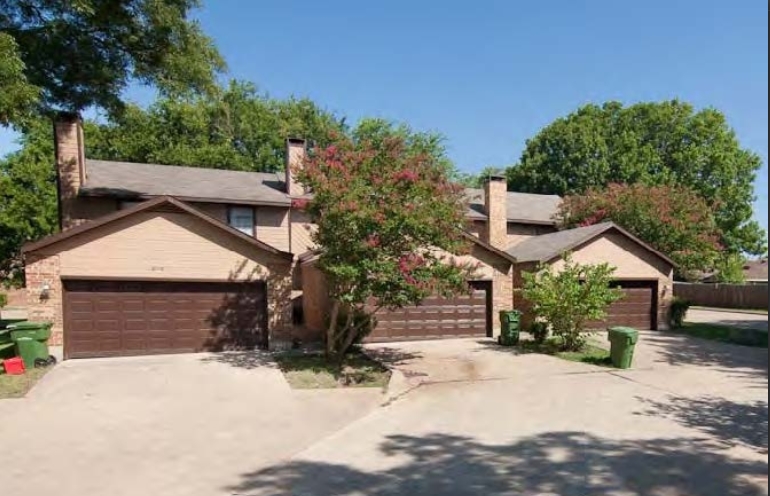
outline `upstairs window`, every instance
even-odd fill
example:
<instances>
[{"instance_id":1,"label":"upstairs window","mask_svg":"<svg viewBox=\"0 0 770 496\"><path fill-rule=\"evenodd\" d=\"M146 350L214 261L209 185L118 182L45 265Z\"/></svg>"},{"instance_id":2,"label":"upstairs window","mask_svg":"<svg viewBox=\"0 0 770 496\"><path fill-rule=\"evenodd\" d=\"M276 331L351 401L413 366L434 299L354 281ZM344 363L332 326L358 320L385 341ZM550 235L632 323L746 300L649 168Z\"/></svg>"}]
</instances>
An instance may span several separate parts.
<instances>
[{"instance_id":1,"label":"upstairs window","mask_svg":"<svg viewBox=\"0 0 770 496\"><path fill-rule=\"evenodd\" d=\"M236 206L230 206L228 209L228 224L232 227L247 235L254 236L255 216L254 208L250 207Z\"/></svg>"}]
</instances>

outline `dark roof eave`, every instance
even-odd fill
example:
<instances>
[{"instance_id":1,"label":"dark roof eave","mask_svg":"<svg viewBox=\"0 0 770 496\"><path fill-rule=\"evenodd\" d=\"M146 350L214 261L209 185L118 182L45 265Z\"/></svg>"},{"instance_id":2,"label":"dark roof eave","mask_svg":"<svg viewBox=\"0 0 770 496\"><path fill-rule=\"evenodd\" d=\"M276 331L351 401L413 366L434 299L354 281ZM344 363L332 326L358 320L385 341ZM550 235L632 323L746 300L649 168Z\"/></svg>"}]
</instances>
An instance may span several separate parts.
<instances>
[{"instance_id":1,"label":"dark roof eave","mask_svg":"<svg viewBox=\"0 0 770 496\"><path fill-rule=\"evenodd\" d=\"M281 201L249 200L224 198L191 197L185 196L173 196L177 199L184 202L215 203L241 205L291 207L291 200ZM81 188L79 192L79 196L88 197L101 197L130 200L151 200L157 198L162 198L166 195L150 195L139 193L122 193L106 191L92 190L85 188Z\"/></svg>"}]
</instances>

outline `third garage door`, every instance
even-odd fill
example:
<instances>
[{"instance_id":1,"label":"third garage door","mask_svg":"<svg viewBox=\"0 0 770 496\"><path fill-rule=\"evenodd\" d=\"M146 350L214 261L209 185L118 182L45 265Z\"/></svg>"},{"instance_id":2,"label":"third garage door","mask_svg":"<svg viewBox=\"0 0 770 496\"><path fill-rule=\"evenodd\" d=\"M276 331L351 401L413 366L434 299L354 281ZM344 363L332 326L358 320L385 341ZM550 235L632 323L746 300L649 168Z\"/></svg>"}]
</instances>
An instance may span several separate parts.
<instances>
[{"instance_id":1,"label":"third garage door","mask_svg":"<svg viewBox=\"0 0 770 496\"><path fill-rule=\"evenodd\" d=\"M617 281L612 285L623 290L623 298L610 306L607 319L602 322L595 322L590 326L602 329L612 326L626 326L638 329L654 329L656 325L656 303L657 281Z\"/></svg>"},{"instance_id":2,"label":"third garage door","mask_svg":"<svg viewBox=\"0 0 770 496\"><path fill-rule=\"evenodd\" d=\"M97 281L64 281L64 326L65 356L69 358L211 351L226 349L246 349L265 344L267 327L266 294L264 283Z\"/></svg>"},{"instance_id":3,"label":"third garage door","mask_svg":"<svg viewBox=\"0 0 770 496\"><path fill-rule=\"evenodd\" d=\"M377 322L376 328L367 339L368 342L453 338L478 336L482 337L487 335L487 299L485 291L474 291L473 293L452 298L429 297L424 300L421 305L411 306L396 310L382 310L376 314Z\"/></svg>"}]
</instances>

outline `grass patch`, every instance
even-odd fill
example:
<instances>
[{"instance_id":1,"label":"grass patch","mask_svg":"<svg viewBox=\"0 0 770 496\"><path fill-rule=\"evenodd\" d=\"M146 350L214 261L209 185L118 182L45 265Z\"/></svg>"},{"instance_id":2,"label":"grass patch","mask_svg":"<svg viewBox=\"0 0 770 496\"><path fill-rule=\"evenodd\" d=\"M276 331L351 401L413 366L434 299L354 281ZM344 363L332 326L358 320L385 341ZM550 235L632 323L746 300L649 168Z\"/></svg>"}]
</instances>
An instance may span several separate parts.
<instances>
[{"instance_id":1,"label":"grass patch","mask_svg":"<svg viewBox=\"0 0 770 496\"><path fill-rule=\"evenodd\" d=\"M32 389L37 382L51 369L49 368L37 368L29 370L24 374L19 376L6 375L5 373L0 373L0 399L19 398L25 396L28 391Z\"/></svg>"},{"instance_id":2,"label":"grass patch","mask_svg":"<svg viewBox=\"0 0 770 496\"><path fill-rule=\"evenodd\" d=\"M603 348L590 344L585 344L579 351L564 351L561 338L553 337L541 344L531 341L521 341L518 348L525 353L534 353L550 355L564 360L588 364L605 367L612 367L610 352Z\"/></svg>"},{"instance_id":3,"label":"grass patch","mask_svg":"<svg viewBox=\"0 0 770 496\"><path fill-rule=\"evenodd\" d=\"M390 371L379 363L360 353L356 352L347 355L341 365L329 363L322 354L307 354L289 353L276 357L276 361L290 385L296 389L326 389L352 387L374 387L383 388L387 386L390 376Z\"/></svg>"},{"instance_id":4,"label":"grass patch","mask_svg":"<svg viewBox=\"0 0 770 496\"><path fill-rule=\"evenodd\" d=\"M765 331L728 326L718 324L686 322L683 327L675 330L674 332L683 333L698 338L715 341L746 346L768 348L768 333Z\"/></svg>"}]
</instances>

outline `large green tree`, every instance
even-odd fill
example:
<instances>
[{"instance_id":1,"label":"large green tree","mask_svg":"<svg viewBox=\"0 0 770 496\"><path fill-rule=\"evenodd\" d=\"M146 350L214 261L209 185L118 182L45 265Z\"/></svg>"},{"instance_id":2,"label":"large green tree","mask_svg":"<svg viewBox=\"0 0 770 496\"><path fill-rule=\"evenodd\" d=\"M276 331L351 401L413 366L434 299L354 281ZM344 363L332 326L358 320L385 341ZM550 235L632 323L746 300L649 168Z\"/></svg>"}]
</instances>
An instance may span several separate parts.
<instances>
[{"instance_id":1,"label":"large green tree","mask_svg":"<svg viewBox=\"0 0 770 496\"><path fill-rule=\"evenodd\" d=\"M133 81L151 85L168 94L214 91L216 73L224 68L224 62L212 42L188 14L199 5L197 0L0 0L0 96L0 124L12 123L27 113L34 103L45 109L60 109L78 111L91 107L98 107L113 111L122 108L121 92Z\"/></svg>"},{"instance_id":2,"label":"large green tree","mask_svg":"<svg viewBox=\"0 0 770 496\"><path fill-rule=\"evenodd\" d=\"M755 254L766 253L766 234L753 219L754 181L762 162L758 155L741 147L722 112L711 108L697 111L689 104L674 100L657 103L642 103L626 107L614 101L601 106L587 105L547 126L536 136L528 141L519 163L508 170L509 189L519 191L559 195L582 194L592 188L603 188L612 183L655 185L667 184L684 186L693 190L715 208L716 223L722 232L722 243L730 253L745 252Z\"/></svg>"},{"instance_id":3,"label":"large green tree","mask_svg":"<svg viewBox=\"0 0 770 496\"><path fill-rule=\"evenodd\" d=\"M21 138L21 149L0 160L0 288L4 284L16 285L22 280L22 264L19 249L25 242L36 239L53 232L57 225L55 172L53 166L54 145L52 139L51 123L43 119L31 122Z\"/></svg>"},{"instance_id":4,"label":"large green tree","mask_svg":"<svg viewBox=\"0 0 770 496\"><path fill-rule=\"evenodd\" d=\"M168 164L252 171L271 171L282 170L284 165L285 139L289 137L303 137L316 146L327 146L331 134L345 131L344 121L307 99L274 99L258 91L251 83L235 82L213 95L190 99L162 98L146 109L131 105L115 120L101 125L90 125L86 131L87 155L92 158L148 163Z\"/></svg>"}]
</instances>

